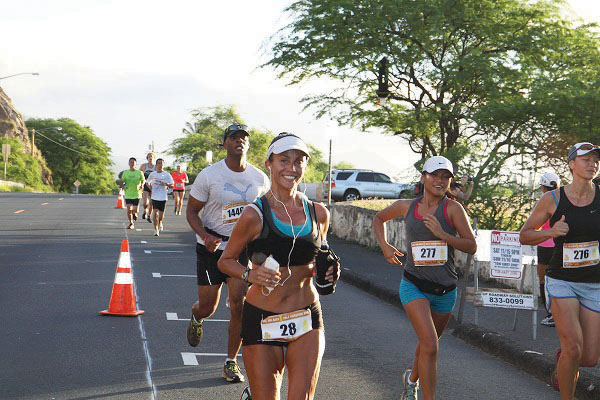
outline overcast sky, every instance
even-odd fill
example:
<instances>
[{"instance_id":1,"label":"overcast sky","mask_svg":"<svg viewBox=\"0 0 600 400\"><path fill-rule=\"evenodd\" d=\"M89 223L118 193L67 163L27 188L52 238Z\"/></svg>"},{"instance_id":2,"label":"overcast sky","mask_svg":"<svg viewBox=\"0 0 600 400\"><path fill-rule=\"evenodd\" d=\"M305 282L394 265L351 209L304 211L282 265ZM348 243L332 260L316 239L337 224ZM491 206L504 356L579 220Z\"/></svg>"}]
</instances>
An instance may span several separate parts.
<instances>
[{"instance_id":1,"label":"overcast sky","mask_svg":"<svg viewBox=\"0 0 600 400\"><path fill-rule=\"evenodd\" d=\"M316 120L310 110L303 112L299 100L304 94L318 93L327 82L316 82L300 87L286 87L283 81L276 80L273 70L256 68L264 59L260 47L268 37L285 23L283 10L290 1L276 0L212 2L185 0L170 2L147 0L0 0L0 77L22 72L39 72L41 76L20 76L0 81L0 85L12 99L15 106L25 117L50 118L68 117L88 126L111 147L117 170L125 168L128 156L143 158L152 140L159 154L163 156L172 140L180 136L185 122L190 120L190 109L234 103L249 126L278 132L291 131L301 135L306 141L327 153L330 137L333 141L333 162L347 161L359 168L371 168L399 178L406 178L413 173L412 165L418 158L400 138L338 127L326 119ZM570 0L573 12L589 21L600 21L600 7L595 0Z\"/></svg>"}]
</instances>

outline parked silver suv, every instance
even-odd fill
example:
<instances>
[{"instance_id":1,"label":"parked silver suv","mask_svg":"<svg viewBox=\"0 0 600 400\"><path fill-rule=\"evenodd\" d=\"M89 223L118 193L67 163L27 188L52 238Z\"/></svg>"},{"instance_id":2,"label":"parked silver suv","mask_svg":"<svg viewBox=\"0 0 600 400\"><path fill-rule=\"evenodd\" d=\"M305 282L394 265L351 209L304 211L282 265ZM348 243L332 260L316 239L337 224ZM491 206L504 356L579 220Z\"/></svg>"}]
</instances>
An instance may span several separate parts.
<instances>
[{"instance_id":1,"label":"parked silver suv","mask_svg":"<svg viewBox=\"0 0 600 400\"><path fill-rule=\"evenodd\" d=\"M332 170L332 199L337 200L351 201L363 198L375 197L380 198L398 198L403 197L413 190L414 185L396 183L392 182L388 176L382 173L363 169L344 169L342 170ZM329 181L328 173L323 180L323 193L327 196Z\"/></svg>"}]
</instances>

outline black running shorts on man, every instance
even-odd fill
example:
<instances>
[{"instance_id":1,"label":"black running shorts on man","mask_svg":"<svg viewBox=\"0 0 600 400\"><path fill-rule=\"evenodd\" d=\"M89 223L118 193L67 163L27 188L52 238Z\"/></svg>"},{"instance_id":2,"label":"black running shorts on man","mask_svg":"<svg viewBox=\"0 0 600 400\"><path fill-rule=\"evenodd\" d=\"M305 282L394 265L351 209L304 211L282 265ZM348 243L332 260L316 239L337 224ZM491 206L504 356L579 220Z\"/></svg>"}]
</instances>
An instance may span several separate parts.
<instances>
[{"instance_id":1,"label":"black running shorts on man","mask_svg":"<svg viewBox=\"0 0 600 400\"><path fill-rule=\"evenodd\" d=\"M166 204L166 200L163 201L159 200L152 200L152 205L153 209L158 210L162 212L164 212Z\"/></svg>"},{"instance_id":2,"label":"black running shorts on man","mask_svg":"<svg viewBox=\"0 0 600 400\"><path fill-rule=\"evenodd\" d=\"M125 202L126 204L131 205L138 206L139 202L139 199L127 199L126 197Z\"/></svg>"},{"instance_id":3,"label":"black running shorts on man","mask_svg":"<svg viewBox=\"0 0 600 400\"><path fill-rule=\"evenodd\" d=\"M204 245L197 243L196 247L197 261L197 285L199 286L216 285L226 283L226 279L230 277L222 272L218 269L217 263L223 252L222 250L218 250L213 253L209 252ZM249 260L245 250L239 255L239 263L244 266L249 266Z\"/></svg>"}]
</instances>

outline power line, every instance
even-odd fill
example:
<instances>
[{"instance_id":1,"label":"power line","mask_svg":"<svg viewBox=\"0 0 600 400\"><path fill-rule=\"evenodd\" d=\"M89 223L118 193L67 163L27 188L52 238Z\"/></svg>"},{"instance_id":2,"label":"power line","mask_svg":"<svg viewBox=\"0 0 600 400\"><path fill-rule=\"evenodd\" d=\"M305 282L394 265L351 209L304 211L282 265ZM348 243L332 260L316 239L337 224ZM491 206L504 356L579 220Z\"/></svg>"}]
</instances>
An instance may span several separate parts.
<instances>
[{"instance_id":1,"label":"power line","mask_svg":"<svg viewBox=\"0 0 600 400\"><path fill-rule=\"evenodd\" d=\"M88 153L84 153L74 149L68 147L36 131L36 134L41 136L51 141L56 144L65 148L71 151L81 154L85 156L89 156L94 157L94 156Z\"/></svg>"}]
</instances>

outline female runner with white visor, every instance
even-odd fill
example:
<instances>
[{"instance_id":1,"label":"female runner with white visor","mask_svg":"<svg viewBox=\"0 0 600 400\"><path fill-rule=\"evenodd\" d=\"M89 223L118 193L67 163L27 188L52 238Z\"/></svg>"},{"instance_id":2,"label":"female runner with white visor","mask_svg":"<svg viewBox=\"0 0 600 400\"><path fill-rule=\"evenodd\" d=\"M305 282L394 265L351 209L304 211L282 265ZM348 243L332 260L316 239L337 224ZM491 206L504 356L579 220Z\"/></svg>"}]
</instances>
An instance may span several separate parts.
<instances>
[{"instance_id":1,"label":"female runner with white visor","mask_svg":"<svg viewBox=\"0 0 600 400\"><path fill-rule=\"evenodd\" d=\"M577 381L579 367L594 367L600 359L600 259L599 251L600 231L600 190L592 181L598 172L600 156L600 148L590 143L584 142L572 146L568 153L568 165L573 178L571 183L544 194L521 229L520 240L522 244L536 245L550 238L554 238L555 248L546 273L545 290L562 348L557 354L558 361L556 370L553 374L554 387L559 389L563 400L573 399ZM550 230L537 230L550 218Z\"/></svg>"},{"instance_id":2,"label":"female runner with white visor","mask_svg":"<svg viewBox=\"0 0 600 400\"><path fill-rule=\"evenodd\" d=\"M253 400L278 399L284 370L288 367L288 399L313 399L325 344L325 338L319 296L312 281L317 256L325 239L329 224L329 212L323 205L310 201L296 189L306 170L310 150L299 136L283 132L270 143L265 164L271 176L271 190L246 208L234 228L227 246L218 263L219 269L224 273L251 283L243 309L242 324L242 335L243 357ZM244 268L237 260L239 255L247 247L254 268ZM328 267L326 278L330 283L338 279L339 263ZM272 259L264 260L270 254L279 265L279 270L271 270L266 266ZM286 322L282 324L280 317Z\"/></svg>"},{"instance_id":3,"label":"female runner with white visor","mask_svg":"<svg viewBox=\"0 0 600 400\"><path fill-rule=\"evenodd\" d=\"M410 244L399 292L401 301L418 340L412 368L405 371L403 377L404 390L401 396L401 400L417 400L417 392L420 385L425 400L434 400L437 376L437 357L439 340L449 321L457 296L456 284L458 279L454 264L454 249L473 254L476 250L476 242L465 212L461 204L447 197L453 172L453 166L449 160L441 156L433 156L425 162L421 178L423 189L422 195L412 200L399 200L377 214L373 221L374 232L387 261L392 264L401 264L397 257L402 255L396 248L388 243L386 237L385 222L397 218L405 218L406 240Z\"/></svg>"}]
</instances>

